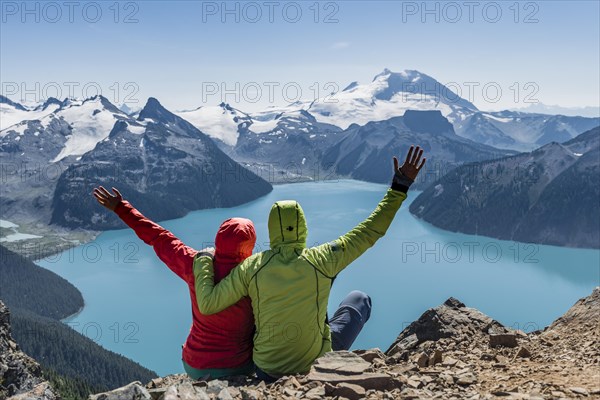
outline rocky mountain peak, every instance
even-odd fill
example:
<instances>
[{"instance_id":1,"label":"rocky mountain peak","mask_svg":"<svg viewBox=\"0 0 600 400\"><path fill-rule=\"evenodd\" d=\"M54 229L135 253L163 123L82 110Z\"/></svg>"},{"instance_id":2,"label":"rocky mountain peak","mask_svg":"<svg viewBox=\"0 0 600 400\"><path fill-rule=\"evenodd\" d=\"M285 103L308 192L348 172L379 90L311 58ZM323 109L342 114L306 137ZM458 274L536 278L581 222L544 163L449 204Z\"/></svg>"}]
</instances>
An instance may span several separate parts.
<instances>
[{"instance_id":1,"label":"rocky mountain peak","mask_svg":"<svg viewBox=\"0 0 600 400\"><path fill-rule=\"evenodd\" d=\"M447 299L443 304L449 307L455 308L462 308L466 307L464 303L461 302L457 299L453 297L451 297Z\"/></svg>"},{"instance_id":2,"label":"rocky mountain peak","mask_svg":"<svg viewBox=\"0 0 600 400\"><path fill-rule=\"evenodd\" d=\"M49 106L53 105L53 104L58 106L59 108L63 106L63 102L66 102L67 100L62 101L54 97L50 97L47 99L41 104L36 107L35 110L46 110Z\"/></svg>"},{"instance_id":3,"label":"rocky mountain peak","mask_svg":"<svg viewBox=\"0 0 600 400\"><path fill-rule=\"evenodd\" d=\"M13 101L6 97L2 95L0 95L0 104L7 104L21 111L27 111L27 110L24 106L19 103Z\"/></svg>"},{"instance_id":4,"label":"rocky mountain peak","mask_svg":"<svg viewBox=\"0 0 600 400\"><path fill-rule=\"evenodd\" d=\"M153 97L149 97L145 105L142 109L139 114L139 119L149 118L153 118L164 109L158 100Z\"/></svg>"},{"instance_id":5,"label":"rocky mountain peak","mask_svg":"<svg viewBox=\"0 0 600 400\"><path fill-rule=\"evenodd\" d=\"M149 97L147 102L143 109L139 112L138 120L151 119L161 122L166 123L176 123L180 118L163 107L159 101L153 97Z\"/></svg>"}]
</instances>

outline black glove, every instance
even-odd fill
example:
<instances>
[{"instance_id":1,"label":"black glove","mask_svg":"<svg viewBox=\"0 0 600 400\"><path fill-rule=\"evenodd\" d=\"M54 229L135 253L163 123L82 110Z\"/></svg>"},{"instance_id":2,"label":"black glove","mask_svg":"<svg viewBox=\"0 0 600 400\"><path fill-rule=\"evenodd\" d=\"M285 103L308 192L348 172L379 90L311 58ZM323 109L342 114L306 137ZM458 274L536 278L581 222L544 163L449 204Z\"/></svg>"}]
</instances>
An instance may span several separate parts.
<instances>
[{"instance_id":1,"label":"black glove","mask_svg":"<svg viewBox=\"0 0 600 400\"><path fill-rule=\"evenodd\" d=\"M392 189L395 190L405 193L407 193L408 190L414 181L404 175L399 171L397 171L394 175L391 186Z\"/></svg>"},{"instance_id":2,"label":"black glove","mask_svg":"<svg viewBox=\"0 0 600 400\"><path fill-rule=\"evenodd\" d=\"M215 250L214 248L210 247L203 249L198 252L197 257L207 256L214 260Z\"/></svg>"}]
</instances>

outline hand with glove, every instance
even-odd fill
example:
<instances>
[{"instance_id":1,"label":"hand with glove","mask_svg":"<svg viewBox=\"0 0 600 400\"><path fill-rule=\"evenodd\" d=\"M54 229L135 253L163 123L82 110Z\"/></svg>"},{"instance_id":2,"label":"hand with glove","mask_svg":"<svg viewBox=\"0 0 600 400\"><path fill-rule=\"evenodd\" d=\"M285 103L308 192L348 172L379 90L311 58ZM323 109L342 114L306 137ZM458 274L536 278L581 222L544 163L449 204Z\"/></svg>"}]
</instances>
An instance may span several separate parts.
<instances>
[{"instance_id":1,"label":"hand with glove","mask_svg":"<svg viewBox=\"0 0 600 400\"><path fill-rule=\"evenodd\" d=\"M419 172L423 167L426 161L426 158L422 158L423 150L418 146L415 148L411 146L406 157L405 161L401 167L399 167L399 162L397 158L393 156L394 168L394 175L391 188L406 193L411 185L417 177Z\"/></svg>"}]
</instances>

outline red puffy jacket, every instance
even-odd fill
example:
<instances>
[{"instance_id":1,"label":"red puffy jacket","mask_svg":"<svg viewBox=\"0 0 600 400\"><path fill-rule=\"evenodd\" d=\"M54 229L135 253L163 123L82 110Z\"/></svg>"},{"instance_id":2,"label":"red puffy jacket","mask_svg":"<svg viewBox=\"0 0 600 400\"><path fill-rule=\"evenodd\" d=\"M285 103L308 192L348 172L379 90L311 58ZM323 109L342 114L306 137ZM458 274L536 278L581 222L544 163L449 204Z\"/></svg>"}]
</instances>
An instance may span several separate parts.
<instances>
[{"instance_id":1,"label":"red puffy jacket","mask_svg":"<svg viewBox=\"0 0 600 400\"><path fill-rule=\"evenodd\" d=\"M189 335L183 349L183 359L190 366L197 369L216 369L240 367L250 362L252 357L254 322L250 299L246 296L237 303L214 315L202 315L198 309L195 291L193 268L193 261L198 251L185 245L169 231L145 217L127 201L121 201L115 209L116 214L131 228L135 231L136 235L147 244L152 246L160 259L174 272L188 284L191 299L193 322ZM242 218L232 218L223 222L218 231L215 240L215 257L214 262L215 282L219 282L238 264L252 254L256 239L255 230L252 221Z\"/></svg>"}]
</instances>

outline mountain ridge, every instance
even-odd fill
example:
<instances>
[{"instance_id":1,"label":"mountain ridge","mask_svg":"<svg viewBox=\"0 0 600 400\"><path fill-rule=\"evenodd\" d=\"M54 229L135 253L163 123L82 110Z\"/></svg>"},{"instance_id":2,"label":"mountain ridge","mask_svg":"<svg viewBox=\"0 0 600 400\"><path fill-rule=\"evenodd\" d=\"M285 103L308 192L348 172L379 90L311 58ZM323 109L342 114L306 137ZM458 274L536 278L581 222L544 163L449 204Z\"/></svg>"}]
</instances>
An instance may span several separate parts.
<instances>
[{"instance_id":1,"label":"mountain ridge","mask_svg":"<svg viewBox=\"0 0 600 400\"><path fill-rule=\"evenodd\" d=\"M597 184L600 179L600 126L562 144L551 142L530 153L522 153L512 156L460 166L435 182L418 196L409 208L412 214L436 226L450 231L482 235L506 240L573 247L600 248L600 231L597 222L600 217L600 189Z\"/></svg>"},{"instance_id":2,"label":"mountain ridge","mask_svg":"<svg viewBox=\"0 0 600 400\"><path fill-rule=\"evenodd\" d=\"M452 168L465 162L477 160L498 158L515 152L501 150L465 139L455 134L453 127L439 110L423 111L409 110L404 116L391 118L387 120L370 122L363 126L354 125L347 129L338 141L324 152L322 163L323 168L330 169L339 176L379 183L387 183L390 178L390 161L392 157L405 153L412 144L419 144L427 155L429 171L416 180L415 187L423 188Z\"/></svg>"},{"instance_id":3,"label":"mountain ridge","mask_svg":"<svg viewBox=\"0 0 600 400\"><path fill-rule=\"evenodd\" d=\"M323 104L317 99L309 104L300 101L285 107L270 107L263 112L248 114L225 103L193 109L198 119L179 119L183 112L172 112L161 106L157 98L150 98L144 108L133 114L125 113L101 95L85 99L49 99L28 111L17 110L7 100L0 105L3 122L27 114L29 118L0 131L0 163L8 166L5 178L5 194L0 202L2 219L15 221L29 236L52 235L48 222L62 225L67 230L60 232L74 242L89 239L94 233L74 233L80 217L65 216L66 205L55 192L60 182L64 191L75 176L92 178L94 169L104 170L102 178L108 178L110 159L97 156L101 153L109 154L109 143L121 154L121 162L112 165L112 173L127 174L129 166L133 175L145 175L132 186L127 181L126 191L135 186L134 197L152 209L159 210L158 200L153 203L141 196L153 179L146 175L148 171L156 171L161 157L180 161L180 171L197 175L198 163L192 163L188 147L180 148L160 138L159 131L166 135L198 136L196 130L209 137L217 146L208 145L218 158L229 157L240 166L231 167L243 186L256 176L269 184L329 179L344 177L381 182L388 180L386 161L392 154L367 143L369 138L363 134L377 126L391 129L388 141L395 135L393 151L400 152L425 136L433 156L430 163L437 172L414 186L421 189L460 163L499 157L513 153L505 148L537 147L537 143L569 140L596 120L505 111L495 113L479 111L472 104L440 103L435 91L411 92L410 84L428 81L441 86L434 78L415 70L396 72L386 69L373 79L374 86L356 83L346 86L340 102ZM158 216L169 217L181 216L197 207L210 207L223 201L223 197L206 202L197 202L181 194L185 211L178 213L158 212ZM321 119L326 114L333 118L337 106L349 112L346 130ZM116 227L116 221L106 221L107 216L87 214L86 229L100 225ZM387 119L357 123L356 116L367 115L380 106ZM396 118L405 118L404 140L397 139ZM30 238L9 246L14 249L31 247L38 239ZM363 137L367 146L348 146L349 136ZM71 244L57 237L52 240L58 252ZM386 132L377 132L371 140L383 140ZM448 122L454 127L451 135L444 134ZM412 124L410 119L416 115L428 116ZM319 113L319 107L332 107L331 112ZM404 102L403 95L415 99L417 103ZM383 99L399 97L398 104ZM439 138L428 137L434 132L442 132ZM151 115L163 122L158 128ZM412 111L411 104L425 109ZM441 127L428 126L438 120ZM344 103L344 96L350 96L350 103ZM390 93L375 97L387 89ZM436 112L447 118L443 122ZM212 169L211 174L224 173ZM131 148L125 150L122 143Z\"/></svg>"},{"instance_id":4,"label":"mountain ridge","mask_svg":"<svg viewBox=\"0 0 600 400\"><path fill-rule=\"evenodd\" d=\"M270 192L273 188L268 182L236 162L228 156L207 136L187 121L166 109L155 99L151 97L134 123L123 121L116 123L107 138L99 142L93 150L83 155L80 160L70 165L59 177L53 199L51 224L74 228L103 229L119 228L123 225L116 216L102 211L89 193L99 184L117 187L153 220L162 220L176 218L198 209L235 206L254 199ZM211 192L206 192L205 187L213 188ZM142 128L133 124L143 123Z\"/></svg>"}]
</instances>

